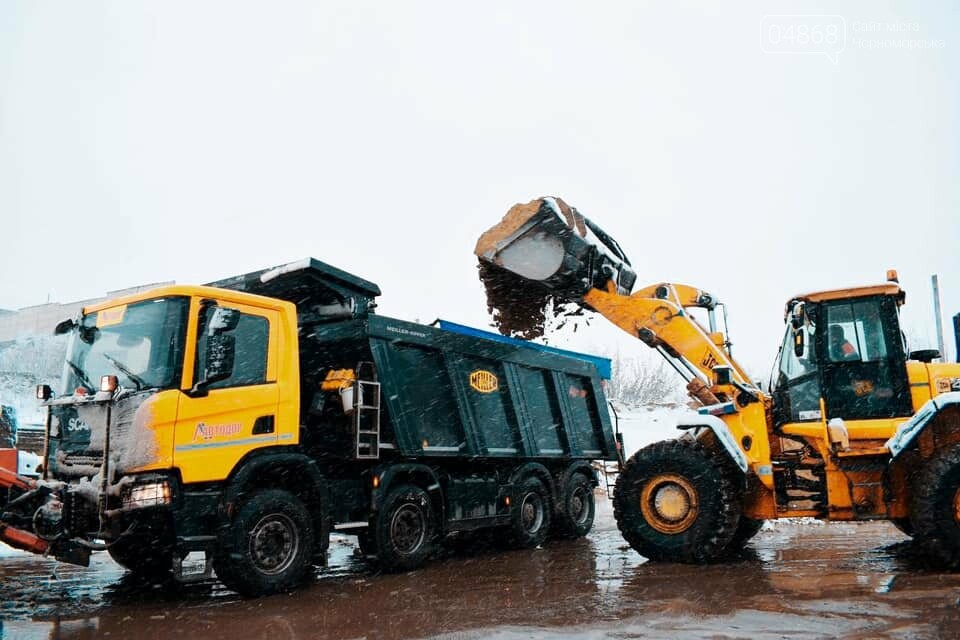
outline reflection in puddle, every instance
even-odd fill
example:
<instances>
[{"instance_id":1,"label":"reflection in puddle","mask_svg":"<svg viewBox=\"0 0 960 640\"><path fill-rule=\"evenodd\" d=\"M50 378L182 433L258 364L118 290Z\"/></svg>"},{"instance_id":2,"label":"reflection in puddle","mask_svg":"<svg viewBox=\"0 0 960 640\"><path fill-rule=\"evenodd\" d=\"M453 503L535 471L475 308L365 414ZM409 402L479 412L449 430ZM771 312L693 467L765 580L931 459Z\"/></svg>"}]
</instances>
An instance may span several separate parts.
<instances>
[{"instance_id":1,"label":"reflection in puddle","mask_svg":"<svg viewBox=\"0 0 960 640\"><path fill-rule=\"evenodd\" d=\"M492 538L468 540L452 545L443 558L418 571L404 574L380 574L354 552L353 538L338 536L332 541L329 566L296 593L246 601L214 581L192 585L147 585L125 574L103 554L95 554L91 569L60 566L53 577L54 562L27 556L8 555L0 560L0 612L2 637L53 640L89 640L95 638L160 638L294 640L320 637L405 639L420 638L603 638L828 637L855 632L866 637L960 637L956 603L960 590L960 576L918 568L901 536L886 524L810 526L784 524L761 532L740 558L705 566L650 563L628 548L617 532L606 500L599 502L597 529L585 540L555 541L533 551L503 551Z\"/></svg>"}]
</instances>

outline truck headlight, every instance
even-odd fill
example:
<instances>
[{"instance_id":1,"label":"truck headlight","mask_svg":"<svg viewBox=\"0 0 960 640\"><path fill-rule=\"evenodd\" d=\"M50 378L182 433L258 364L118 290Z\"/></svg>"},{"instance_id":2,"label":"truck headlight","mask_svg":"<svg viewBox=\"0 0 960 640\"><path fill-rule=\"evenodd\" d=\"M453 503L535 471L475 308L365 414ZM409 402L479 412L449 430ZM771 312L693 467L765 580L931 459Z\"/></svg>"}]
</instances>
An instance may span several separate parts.
<instances>
[{"instance_id":1,"label":"truck headlight","mask_svg":"<svg viewBox=\"0 0 960 640\"><path fill-rule=\"evenodd\" d=\"M159 481L133 485L124 490L122 496L122 505L124 509L133 509L172 504L173 490L167 480Z\"/></svg>"}]
</instances>

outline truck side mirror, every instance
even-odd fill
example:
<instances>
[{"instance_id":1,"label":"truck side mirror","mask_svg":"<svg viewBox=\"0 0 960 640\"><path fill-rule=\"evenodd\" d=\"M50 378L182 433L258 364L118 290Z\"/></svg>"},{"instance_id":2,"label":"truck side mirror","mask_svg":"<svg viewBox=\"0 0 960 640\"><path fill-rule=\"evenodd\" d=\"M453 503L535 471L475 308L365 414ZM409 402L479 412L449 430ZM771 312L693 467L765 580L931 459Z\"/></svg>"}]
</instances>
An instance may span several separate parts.
<instances>
[{"instance_id":1,"label":"truck side mirror","mask_svg":"<svg viewBox=\"0 0 960 640\"><path fill-rule=\"evenodd\" d=\"M206 354L206 363L203 382L207 385L229 378L233 372L235 361L235 336L225 333L217 333L208 338Z\"/></svg>"},{"instance_id":2,"label":"truck side mirror","mask_svg":"<svg viewBox=\"0 0 960 640\"><path fill-rule=\"evenodd\" d=\"M235 363L236 343L235 337L229 333L237 327L240 317L240 312L234 309L219 307L213 307L204 328L206 336L206 345L203 357L204 367L188 394L192 397L200 397L205 396L210 385L228 378L232 375Z\"/></svg>"},{"instance_id":3,"label":"truck side mirror","mask_svg":"<svg viewBox=\"0 0 960 640\"><path fill-rule=\"evenodd\" d=\"M68 333L74 329L78 324L72 319L68 319L62 321L57 324L54 330L54 335L62 335Z\"/></svg>"},{"instance_id":4,"label":"truck side mirror","mask_svg":"<svg viewBox=\"0 0 960 640\"><path fill-rule=\"evenodd\" d=\"M233 331L237 327L240 316L240 312L236 310L217 306L214 310L209 322L207 329L211 336L225 332Z\"/></svg>"}]
</instances>

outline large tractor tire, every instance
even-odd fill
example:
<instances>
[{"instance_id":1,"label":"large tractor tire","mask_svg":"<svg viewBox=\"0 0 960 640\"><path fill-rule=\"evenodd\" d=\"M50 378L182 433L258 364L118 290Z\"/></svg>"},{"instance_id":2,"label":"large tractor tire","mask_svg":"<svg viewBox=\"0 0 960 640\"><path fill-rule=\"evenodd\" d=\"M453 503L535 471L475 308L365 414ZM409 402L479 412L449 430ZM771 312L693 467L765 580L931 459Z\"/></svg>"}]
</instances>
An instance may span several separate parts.
<instances>
[{"instance_id":1,"label":"large tractor tire","mask_svg":"<svg viewBox=\"0 0 960 640\"><path fill-rule=\"evenodd\" d=\"M736 530L728 548L732 552L740 551L761 529L765 521L762 519L754 519L741 515Z\"/></svg>"},{"instance_id":2,"label":"large tractor tire","mask_svg":"<svg viewBox=\"0 0 960 640\"><path fill-rule=\"evenodd\" d=\"M894 518L889 521L901 532L907 536L914 537L914 532L912 524L909 518Z\"/></svg>"},{"instance_id":3,"label":"large tractor tire","mask_svg":"<svg viewBox=\"0 0 960 640\"><path fill-rule=\"evenodd\" d=\"M405 484L396 487L389 492L376 516L373 535L378 564L384 569L390 571L408 571L422 566L434 553L437 531L436 517L429 495L420 487L410 484Z\"/></svg>"},{"instance_id":4,"label":"large tractor tire","mask_svg":"<svg viewBox=\"0 0 960 640\"><path fill-rule=\"evenodd\" d=\"M511 497L511 515L509 539L510 546L514 548L535 548L544 543L550 530L552 509L549 494L541 481L534 477L528 477L516 486Z\"/></svg>"},{"instance_id":5,"label":"large tractor tire","mask_svg":"<svg viewBox=\"0 0 960 640\"><path fill-rule=\"evenodd\" d=\"M583 473L574 473L569 478L566 483L561 496L561 503L556 512L556 520L554 524L554 530L559 537L578 538L587 535L592 528L594 522L596 506L592 483Z\"/></svg>"},{"instance_id":6,"label":"large tractor tire","mask_svg":"<svg viewBox=\"0 0 960 640\"><path fill-rule=\"evenodd\" d=\"M651 560L693 563L705 563L720 557L728 548L736 533L740 516L741 500L723 465L726 461L718 460L694 440L680 439L655 443L640 450L628 460L616 483L614 498L614 514L622 535L637 552Z\"/></svg>"},{"instance_id":7,"label":"large tractor tire","mask_svg":"<svg viewBox=\"0 0 960 640\"><path fill-rule=\"evenodd\" d=\"M915 540L923 552L941 565L951 569L960 569L960 445L955 445L934 455L919 471L914 478L910 522Z\"/></svg>"},{"instance_id":8,"label":"large tractor tire","mask_svg":"<svg viewBox=\"0 0 960 640\"><path fill-rule=\"evenodd\" d=\"M214 567L218 576L227 587L243 595L255 597L291 590L302 582L311 568L315 542L314 523L303 502L293 494L284 490L270 489L256 492L241 505L233 521L224 529L214 561Z\"/></svg>"}]
</instances>

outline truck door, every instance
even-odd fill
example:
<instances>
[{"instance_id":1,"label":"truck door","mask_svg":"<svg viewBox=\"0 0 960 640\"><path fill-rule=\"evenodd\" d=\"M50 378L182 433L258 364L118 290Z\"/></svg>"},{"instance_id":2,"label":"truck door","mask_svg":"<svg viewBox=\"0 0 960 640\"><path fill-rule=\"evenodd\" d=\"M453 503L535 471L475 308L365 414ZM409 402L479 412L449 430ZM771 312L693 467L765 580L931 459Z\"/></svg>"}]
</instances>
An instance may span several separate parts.
<instances>
[{"instance_id":1,"label":"truck door","mask_svg":"<svg viewBox=\"0 0 960 640\"><path fill-rule=\"evenodd\" d=\"M279 314L275 311L231 303L205 301L198 305L191 332L194 347L185 364L184 387L179 407L175 434L174 463L180 469L184 483L223 480L246 453L277 442L276 422L279 397L277 377ZM232 351L233 366L223 379L196 388L211 358L223 357L222 348L225 343ZM220 321L221 309L232 309L229 322Z\"/></svg>"},{"instance_id":2,"label":"truck door","mask_svg":"<svg viewBox=\"0 0 960 640\"><path fill-rule=\"evenodd\" d=\"M824 398L829 418L838 417L848 420L889 418L912 415L912 410L903 343L900 333L895 300L888 296L823 303L817 342L822 374Z\"/></svg>"}]
</instances>

